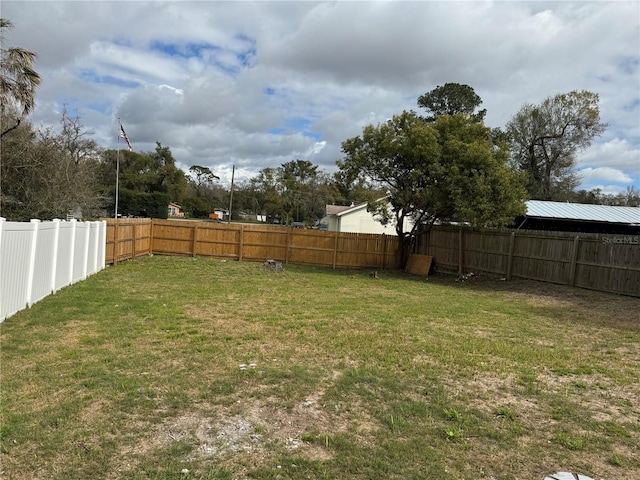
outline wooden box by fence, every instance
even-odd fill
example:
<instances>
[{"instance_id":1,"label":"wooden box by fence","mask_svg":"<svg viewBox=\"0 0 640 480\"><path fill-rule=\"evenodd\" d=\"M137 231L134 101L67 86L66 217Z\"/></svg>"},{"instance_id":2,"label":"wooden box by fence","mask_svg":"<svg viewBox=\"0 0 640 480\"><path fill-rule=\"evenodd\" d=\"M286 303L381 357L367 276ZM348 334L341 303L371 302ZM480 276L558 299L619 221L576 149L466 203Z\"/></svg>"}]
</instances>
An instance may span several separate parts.
<instances>
[{"instance_id":1,"label":"wooden box by fence","mask_svg":"<svg viewBox=\"0 0 640 480\"><path fill-rule=\"evenodd\" d=\"M436 226L419 238L417 244L417 253L431 255L438 270L461 275L466 272L492 274L506 279L519 278L536 280L640 297L640 237L634 236L538 231L515 231Z\"/></svg>"}]
</instances>

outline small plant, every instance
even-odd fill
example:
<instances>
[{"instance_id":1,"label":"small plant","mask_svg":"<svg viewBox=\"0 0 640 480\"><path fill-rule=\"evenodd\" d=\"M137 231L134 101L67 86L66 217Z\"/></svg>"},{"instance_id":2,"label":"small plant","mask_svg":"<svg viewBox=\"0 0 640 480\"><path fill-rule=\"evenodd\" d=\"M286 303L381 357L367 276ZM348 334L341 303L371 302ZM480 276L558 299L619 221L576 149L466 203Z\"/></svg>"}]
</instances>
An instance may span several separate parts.
<instances>
[{"instance_id":1,"label":"small plant","mask_svg":"<svg viewBox=\"0 0 640 480\"><path fill-rule=\"evenodd\" d=\"M575 387L581 389L586 389L588 386L587 382L583 381L584 380L580 380L575 382Z\"/></svg>"},{"instance_id":2,"label":"small plant","mask_svg":"<svg viewBox=\"0 0 640 480\"><path fill-rule=\"evenodd\" d=\"M609 459L609 463L612 465L620 467L624 466L624 462L622 458L618 455L617 454L613 454Z\"/></svg>"},{"instance_id":3,"label":"small plant","mask_svg":"<svg viewBox=\"0 0 640 480\"><path fill-rule=\"evenodd\" d=\"M451 421L455 421L458 422L462 420L462 414L457 409L452 407L453 408L447 408L443 411L447 419Z\"/></svg>"},{"instance_id":4,"label":"small plant","mask_svg":"<svg viewBox=\"0 0 640 480\"><path fill-rule=\"evenodd\" d=\"M452 426L448 426L444 429L444 433L447 439L452 440L457 440L461 438L463 433L461 428L459 426L455 425L450 425Z\"/></svg>"},{"instance_id":5,"label":"small plant","mask_svg":"<svg viewBox=\"0 0 640 480\"><path fill-rule=\"evenodd\" d=\"M520 374L520 381L525 387L526 393L531 394L535 394L537 391L537 374L532 371Z\"/></svg>"},{"instance_id":6,"label":"small plant","mask_svg":"<svg viewBox=\"0 0 640 480\"><path fill-rule=\"evenodd\" d=\"M504 420L512 421L515 420L515 415L513 411L508 407L502 407L497 410L496 415L498 417Z\"/></svg>"},{"instance_id":7,"label":"small plant","mask_svg":"<svg viewBox=\"0 0 640 480\"><path fill-rule=\"evenodd\" d=\"M316 435L307 433L308 434L303 434L301 435L301 439L302 441L307 443L311 443L315 442L316 438Z\"/></svg>"},{"instance_id":8,"label":"small plant","mask_svg":"<svg viewBox=\"0 0 640 480\"><path fill-rule=\"evenodd\" d=\"M555 438L556 442L561 445L568 449L577 451L585 449L585 440L582 438L574 436L565 432L560 432L562 433L557 434Z\"/></svg>"}]
</instances>

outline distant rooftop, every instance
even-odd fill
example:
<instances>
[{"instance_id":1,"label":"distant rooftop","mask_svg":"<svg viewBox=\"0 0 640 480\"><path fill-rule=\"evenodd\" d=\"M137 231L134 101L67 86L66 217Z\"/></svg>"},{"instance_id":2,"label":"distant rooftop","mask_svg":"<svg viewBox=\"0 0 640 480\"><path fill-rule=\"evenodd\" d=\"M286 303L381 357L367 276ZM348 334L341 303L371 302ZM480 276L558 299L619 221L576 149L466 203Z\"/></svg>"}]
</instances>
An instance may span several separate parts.
<instances>
[{"instance_id":1,"label":"distant rooftop","mask_svg":"<svg viewBox=\"0 0 640 480\"><path fill-rule=\"evenodd\" d=\"M583 221L604 222L620 224L625 224L640 225L640 207L629 207L596 205L546 201L531 200L526 202L527 210L526 216L530 217L554 219L562 219Z\"/></svg>"},{"instance_id":2,"label":"distant rooftop","mask_svg":"<svg viewBox=\"0 0 640 480\"><path fill-rule=\"evenodd\" d=\"M326 215L336 215L340 216L346 212L353 210L357 210L362 207L367 205L367 202L363 202L356 205L352 204L348 206L334 205L326 204Z\"/></svg>"}]
</instances>

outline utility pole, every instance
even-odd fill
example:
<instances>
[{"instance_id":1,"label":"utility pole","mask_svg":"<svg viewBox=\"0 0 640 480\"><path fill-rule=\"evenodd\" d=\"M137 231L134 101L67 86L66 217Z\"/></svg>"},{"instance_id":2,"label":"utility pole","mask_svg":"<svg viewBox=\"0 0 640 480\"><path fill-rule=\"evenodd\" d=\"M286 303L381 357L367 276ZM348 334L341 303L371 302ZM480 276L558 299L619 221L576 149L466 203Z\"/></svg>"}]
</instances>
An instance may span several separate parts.
<instances>
[{"instance_id":1,"label":"utility pole","mask_svg":"<svg viewBox=\"0 0 640 480\"><path fill-rule=\"evenodd\" d=\"M232 207L233 202L234 182L235 169L235 165L233 165L232 170L231 188L230 192L229 211L228 219L228 223L231 223Z\"/></svg>"}]
</instances>

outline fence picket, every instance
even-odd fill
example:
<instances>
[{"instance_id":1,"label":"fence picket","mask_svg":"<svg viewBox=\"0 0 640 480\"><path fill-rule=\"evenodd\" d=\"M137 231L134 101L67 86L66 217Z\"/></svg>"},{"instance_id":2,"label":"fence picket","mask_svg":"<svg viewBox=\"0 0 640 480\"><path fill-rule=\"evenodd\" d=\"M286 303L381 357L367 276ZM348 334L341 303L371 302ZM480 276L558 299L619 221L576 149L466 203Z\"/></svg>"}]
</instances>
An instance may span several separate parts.
<instances>
[{"instance_id":1,"label":"fence picket","mask_svg":"<svg viewBox=\"0 0 640 480\"><path fill-rule=\"evenodd\" d=\"M105 267L106 222L78 222L74 220L70 222L57 220L45 222L35 219L30 222L7 222L5 218L0 218L0 323L22 309L30 307L43 298L76 281L81 280Z\"/></svg>"}]
</instances>

